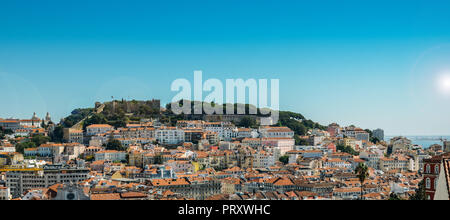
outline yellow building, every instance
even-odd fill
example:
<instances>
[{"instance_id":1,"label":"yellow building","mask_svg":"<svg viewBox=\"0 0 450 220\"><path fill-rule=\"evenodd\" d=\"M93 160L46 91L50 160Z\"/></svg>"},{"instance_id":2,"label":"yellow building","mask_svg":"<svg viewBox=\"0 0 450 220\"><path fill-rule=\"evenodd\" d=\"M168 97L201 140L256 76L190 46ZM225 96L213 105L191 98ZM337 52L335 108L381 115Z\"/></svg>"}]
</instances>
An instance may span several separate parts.
<instances>
[{"instance_id":1,"label":"yellow building","mask_svg":"<svg viewBox=\"0 0 450 220\"><path fill-rule=\"evenodd\" d=\"M17 164L22 161L24 160L23 154L17 153L18 152L15 152L11 153L0 153L0 165L4 166L5 165L12 165Z\"/></svg>"},{"instance_id":2,"label":"yellow building","mask_svg":"<svg viewBox=\"0 0 450 220\"><path fill-rule=\"evenodd\" d=\"M198 162L192 162L193 167L193 171L194 173L200 170L200 163Z\"/></svg>"}]
</instances>

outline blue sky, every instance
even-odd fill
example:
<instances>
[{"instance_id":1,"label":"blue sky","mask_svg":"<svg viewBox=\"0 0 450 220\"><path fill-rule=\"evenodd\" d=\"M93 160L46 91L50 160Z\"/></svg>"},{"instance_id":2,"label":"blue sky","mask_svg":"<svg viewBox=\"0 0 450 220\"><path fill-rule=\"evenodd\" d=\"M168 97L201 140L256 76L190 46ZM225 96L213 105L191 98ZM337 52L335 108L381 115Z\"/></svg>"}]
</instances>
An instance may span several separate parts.
<instances>
[{"instance_id":1,"label":"blue sky","mask_svg":"<svg viewBox=\"0 0 450 220\"><path fill-rule=\"evenodd\" d=\"M302 113L307 117L324 124L335 122L345 125L355 124L364 128L383 128L387 134L420 135L450 135L450 97L436 88L438 77L450 74L450 3L446 1L323 1L239 1L235 0L195 1L129 1L45 0L37 1L1 0L0 5L0 82L2 86L0 117L30 117L34 111L42 117L48 110L57 121L76 107L92 107L95 101L108 101L110 97L142 99L160 98L166 104L176 93L170 91L171 82L178 78L193 79L193 70L203 70L203 78L233 78L280 78L280 108Z\"/></svg>"}]
</instances>

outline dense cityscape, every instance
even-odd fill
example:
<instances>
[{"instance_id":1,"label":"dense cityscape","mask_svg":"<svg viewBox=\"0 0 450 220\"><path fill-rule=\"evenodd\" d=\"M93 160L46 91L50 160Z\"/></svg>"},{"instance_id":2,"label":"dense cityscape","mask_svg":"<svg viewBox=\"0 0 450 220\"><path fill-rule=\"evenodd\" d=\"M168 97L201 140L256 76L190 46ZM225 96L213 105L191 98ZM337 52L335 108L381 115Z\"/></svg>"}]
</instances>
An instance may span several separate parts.
<instances>
[{"instance_id":1,"label":"dense cityscape","mask_svg":"<svg viewBox=\"0 0 450 220\"><path fill-rule=\"evenodd\" d=\"M0 201L36 201L57 202L65 207L27 205L23 212L33 217L98 216L103 219L133 210L129 218L214 218L218 217L233 218L297 218L310 213L323 218L335 218L350 213L363 219L376 214L385 215L391 206L365 206L366 201L419 201L450 200L450 1L334 0L307 1L303 0L170 0L68 0L0 1ZM119 208L73 207L58 202L67 200L124 202ZM404 218L424 212L424 208L396 209L396 214ZM334 205L316 205L309 201L334 202ZM347 206L344 201L355 202L363 207ZM140 209L132 204L131 199L144 206ZM8 214L17 213L4 208Z\"/></svg>"},{"instance_id":2,"label":"dense cityscape","mask_svg":"<svg viewBox=\"0 0 450 220\"><path fill-rule=\"evenodd\" d=\"M395 137L385 141L383 129L364 129L354 125L339 125L334 123L324 126L305 118L301 114L280 111L280 121L272 126L263 115L177 115L172 113L169 105L161 107L159 100L139 101L114 100L106 103L97 102L93 108L77 109L70 115L57 122L53 121L49 113L41 119L34 113L30 119L0 119L0 200L418 200L449 199L450 141L444 140L427 148L414 144L405 137Z\"/></svg>"}]
</instances>

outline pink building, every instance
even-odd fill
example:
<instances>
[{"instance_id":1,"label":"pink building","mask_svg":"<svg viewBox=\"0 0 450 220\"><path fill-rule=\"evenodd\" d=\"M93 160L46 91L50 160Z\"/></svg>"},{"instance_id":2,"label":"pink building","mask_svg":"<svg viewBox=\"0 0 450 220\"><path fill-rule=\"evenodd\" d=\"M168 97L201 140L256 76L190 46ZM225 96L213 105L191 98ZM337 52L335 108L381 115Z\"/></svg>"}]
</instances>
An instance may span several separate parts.
<instances>
[{"instance_id":1,"label":"pink building","mask_svg":"<svg viewBox=\"0 0 450 220\"><path fill-rule=\"evenodd\" d=\"M339 131L340 127L337 123L333 123L329 125L328 126L327 130L331 137L334 137L339 134Z\"/></svg>"},{"instance_id":2,"label":"pink building","mask_svg":"<svg viewBox=\"0 0 450 220\"><path fill-rule=\"evenodd\" d=\"M332 153L335 153L336 151L336 145L333 143L331 143L327 145L327 149L332 151Z\"/></svg>"},{"instance_id":3,"label":"pink building","mask_svg":"<svg viewBox=\"0 0 450 220\"><path fill-rule=\"evenodd\" d=\"M280 150L280 154L283 155L287 152L293 150L293 149L295 145L295 140L292 138L263 138L263 146L268 146L276 148Z\"/></svg>"}]
</instances>

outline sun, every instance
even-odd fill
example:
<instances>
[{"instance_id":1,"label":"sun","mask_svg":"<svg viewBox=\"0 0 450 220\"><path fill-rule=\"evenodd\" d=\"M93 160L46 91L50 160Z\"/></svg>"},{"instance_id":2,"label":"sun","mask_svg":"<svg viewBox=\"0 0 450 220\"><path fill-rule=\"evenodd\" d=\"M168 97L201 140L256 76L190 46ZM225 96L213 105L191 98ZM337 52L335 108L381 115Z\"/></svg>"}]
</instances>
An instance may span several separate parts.
<instances>
[{"instance_id":1,"label":"sun","mask_svg":"<svg viewBox=\"0 0 450 220\"><path fill-rule=\"evenodd\" d=\"M443 93L447 95L450 95L450 73L445 73L447 74L442 74L438 79L437 81L439 90Z\"/></svg>"}]
</instances>

